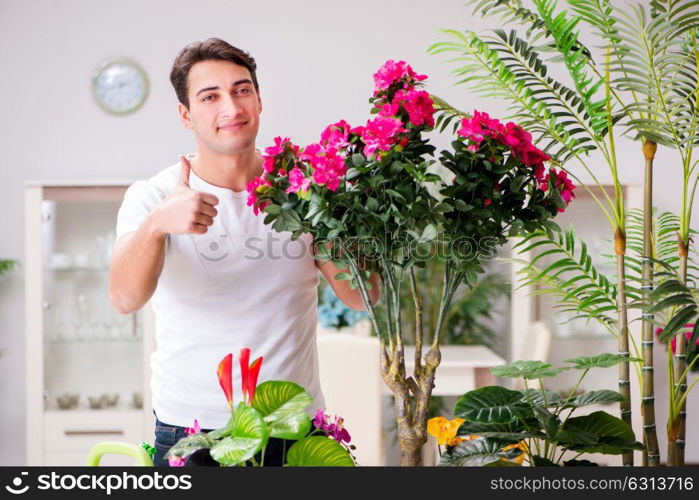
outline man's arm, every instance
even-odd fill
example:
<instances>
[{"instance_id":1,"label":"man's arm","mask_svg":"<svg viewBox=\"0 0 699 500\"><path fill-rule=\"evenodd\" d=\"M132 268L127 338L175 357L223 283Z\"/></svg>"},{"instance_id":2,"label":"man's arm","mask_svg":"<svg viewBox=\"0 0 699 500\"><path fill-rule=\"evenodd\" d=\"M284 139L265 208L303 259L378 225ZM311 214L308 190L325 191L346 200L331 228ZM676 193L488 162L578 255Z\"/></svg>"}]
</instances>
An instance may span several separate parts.
<instances>
[{"instance_id":1,"label":"man's arm","mask_svg":"<svg viewBox=\"0 0 699 500\"><path fill-rule=\"evenodd\" d=\"M187 159L181 156L182 169L179 180L174 190L158 205L151 211L136 231L121 236L115 244L109 272L109 292L111 305L121 314L131 313L143 307L153 294L164 265L165 243L168 234L205 234L217 213L215 205L219 202L214 195L195 191L189 188L189 175L191 167Z\"/></svg>"},{"instance_id":2,"label":"man's arm","mask_svg":"<svg viewBox=\"0 0 699 500\"><path fill-rule=\"evenodd\" d=\"M155 290L164 262L166 234L158 231L155 227L153 220L150 215L137 231L123 235L115 244L110 267L109 280L109 289L110 301L115 310L122 314L128 314L138 310L149 300Z\"/></svg>"},{"instance_id":3,"label":"man's arm","mask_svg":"<svg viewBox=\"0 0 699 500\"><path fill-rule=\"evenodd\" d=\"M351 289L349 280L336 280L335 277L338 273L343 272L349 273L348 269L342 270L338 269L332 261L324 261L316 260L316 265L331 286L336 296L348 307L353 310L358 311L365 309L359 288ZM379 273L371 273L369 280L368 280L371 285L371 289L367 290L372 305L376 305L380 298L381 291L380 289L381 279Z\"/></svg>"}]
</instances>

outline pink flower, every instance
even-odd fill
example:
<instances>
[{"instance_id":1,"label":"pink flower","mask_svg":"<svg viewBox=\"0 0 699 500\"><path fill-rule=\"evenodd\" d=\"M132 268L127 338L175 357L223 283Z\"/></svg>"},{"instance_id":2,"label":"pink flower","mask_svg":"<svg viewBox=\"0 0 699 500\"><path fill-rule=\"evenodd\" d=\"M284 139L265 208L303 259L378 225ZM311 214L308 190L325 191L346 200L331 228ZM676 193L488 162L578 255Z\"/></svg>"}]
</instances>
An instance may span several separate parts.
<instances>
[{"instance_id":1,"label":"pink flower","mask_svg":"<svg viewBox=\"0 0 699 500\"><path fill-rule=\"evenodd\" d=\"M201 428L197 420L198 419L194 419L193 427L186 427L184 432L188 435L192 435L201 432Z\"/></svg>"},{"instance_id":2,"label":"pink flower","mask_svg":"<svg viewBox=\"0 0 699 500\"><path fill-rule=\"evenodd\" d=\"M263 155L263 168L266 173L271 173L275 170L276 166L276 158L275 156L271 156Z\"/></svg>"},{"instance_id":3,"label":"pink flower","mask_svg":"<svg viewBox=\"0 0 699 500\"><path fill-rule=\"evenodd\" d=\"M525 165L530 166L535 166L549 160L551 156L549 156L540 150L530 143L528 144L521 150L516 151L516 155Z\"/></svg>"},{"instance_id":4,"label":"pink flower","mask_svg":"<svg viewBox=\"0 0 699 500\"><path fill-rule=\"evenodd\" d=\"M183 467L185 464L185 460L180 457L172 455L168 457L168 462L170 467Z\"/></svg>"},{"instance_id":5,"label":"pink flower","mask_svg":"<svg viewBox=\"0 0 699 500\"><path fill-rule=\"evenodd\" d=\"M387 103L380 107L378 112L379 116L392 117L399 113L400 108L400 104L394 101L393 103Z\"/></svg>"},{"instance_id":6,"label":"pink flower","mask_svg":"<svg viewBox=\"0 0 699 500\"><path fill-rule=\"evenodd\" d=\"M325 185L330 191L336 191L339 186L341 177L345 175L347 170L344 156L339 154L336 148L331 147L325 148L320 144L315 143L309 145L304 148L299 157L302 161L306 161L310 163L313 169L312 178L314 183L318 185Z\"/></svg>"},{"instance_id":7,"label":"pink flower","mask_svg":"<svg viewBox=\"0 0 699 500\"><path fill-rule=\"evenodd\" d=\"M357 136L361 136L362 135L365 128L364 126L358 126L356 127L355 127L350 130L350 134Z\"/></svg>"},{"instance_id":8,"label":"pink flower","mask_svg":"<svg viewBox=\"0 0 699 500\"><path fill-rule=\"evenodd\" d=\"M331 419L329 415L325 414L324 409L319 409L316 413L313 422L314 426L318 429L326 433L330 437L338 442L350 442L351 438L350 434L344 426L344 419L336 415Z\"/></svg>"},{"instance_id":9,"label":"pink flower","mask_svg":"<svg viewBox=\"0 0 699 500\"><path fill-rule=\"evenodd\" d=\"M498 119L493 119L486 113L475 110L472 117L462 119L461 128L457 131L457 135L464 137L478 143L482 142L486 136L488 137L500 139L505 129Z\"/></svg>"},{"instance_id":10,"label":"pink flower","mask_svg":"<svg viewBox=\"0 0 699 500\"><path fill-rule=\"evenodd\" d=\"M328 420L328 416L325 414L324 409L318 409L314 417L313 423L316 428L323 429L329 425Z\"/></svg>"},{"instance_id":11,"label":"pink flower","mask_svg":"<svg viewBox=\"0 0 699 500\"><path fill-rule=\"evenodd\" d=\"M322 144L328 147L339 149L346 147L349 143L348 141L350 132L350 125L345 120L341 120L336 123L329 125L321 134L321 144Z\"/></svg>"},{"instance_id":12,"label":"pink flower","mask_svg":"<svg viewBox=\"0 0 699 500\"><path fill-rule=\"evenodd\" d=\"M400 90L394 95L393 104L398 103L402 104L403 108L408 112L410 122L415 126L419 126L423 125L429 127L434 127L434 110L433 101L428 92L421 90L410 89L406 91Z\"/></svg>"},{"instance_id":13,"label":"pink flower","mask_svg":"<svg viewBox=\"0 0 699 500\"><path fill-rule=\"evenodd\" d=\"M377 149L388 151L398 140L398 135L407 132L402 123L399 119L387 117L379 116L367 122L366 126L362 131L361 138L365 145L364 152L366 156L371 156Z\"/></svg>"},{"instance_id":14,"label":"pink flower","mask_svg":"<svg viewBox=\"0 0 699 500\"><path fill-rule=\"evenodd\" d=\"M541 189L545 192L548 184L548 182L544 183L545 175L545 168L542 162L539 164L534 166L534 176ZM545 188L544 186L545 183Z\"/></svg>"},{"instance_id":15,"label":"pink flower","mask_svg":"<svg viewBox=\"0 0 699 500\"><path fill-rule=\"evenodd\" d=\"M388 89L391 85L406 78L410 81L407 81L408 87L415 82L424 80L428 77L425 75L420 75L414 72L410 65L403 61L388 60L381 66L373 76L375 87L375 96L380 92Z\"/></svg>"},{"instance_id":16,"label":"pink flower","mask_svg":"<svg viewBox=\"0 0 699 500\"><path fill-rule=\"evenodd\" d=\"M509 146L514 151L519 151L524 150L527 146L531 144L531 134L518 125L512 122L508 122L504 127L502 143Z\"/></svg>"},{"instance_id":17,"label":"pink flower","mask_svg":"<svg viewBox=\"0 0 699 500\"><path fill-rule=\"evenodd\" d=\"M254 177L246 186L246 191L248 192L247 205L249 206L253 206L253 210L256 216L266 206L271 203L268 201L258 202L258 193L262 193L272 187L272 183L268 180L262 177Z\"/></svg>"},{"instance_id":18,"label":"pink flower","mask_svg":"<svg viewBox=\"0 0 699 500\"><path fill-rule=\"evenodd\" d=\"M554 187L559 190L562 198L567 206L575 196L573 191L576 187L568 177L566 171L558 171L554 168L550 168L549 173L543 179L540 186L540 190L547 191L550 179L553 178ZM564 212L563 208L559 208L559 212Z\"/></svg>"},{"instance_id":19,"label":"pink flower","mask_svg":"<svg viewBox=\"0 0 699 500\"><path fill-rule=\"evenodd\" d=\"M277 156L283 153L285 148L287 144L291 147L291 150L295 153L298 151L299 147L291 142L290 138L283 138L278 136L274 138L274 145L266 148L265 151L266 154L272 156Z\"/></svg>"},{"instance_id":20,"label":"pink flower","mask_svg":"<svg viewBox=\"0 0 699 500\"><path fill-rule=\"evenodd\" d=\"M311 179L305 177L303 171L297 167L294 167L289 173L290 186L286 189L285 193L295 193L300 190L306 192L310 187Z\"/></svg>"}]
</instances>

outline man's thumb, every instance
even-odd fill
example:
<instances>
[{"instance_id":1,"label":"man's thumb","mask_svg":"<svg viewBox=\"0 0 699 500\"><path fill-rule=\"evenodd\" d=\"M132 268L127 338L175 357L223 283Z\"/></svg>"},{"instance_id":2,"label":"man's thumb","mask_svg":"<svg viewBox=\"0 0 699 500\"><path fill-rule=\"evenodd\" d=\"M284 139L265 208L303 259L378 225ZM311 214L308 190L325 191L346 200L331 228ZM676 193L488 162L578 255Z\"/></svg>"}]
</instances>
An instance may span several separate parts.
<instances>
[{"instance_id":1,"label":"man's thumb","mask_svg":"<svg viewBox=\"0 0 699 500\"><path fill-rule=\"evenodd\" d=\"M189 186L189 178L191 169L191 165L188 159L184 156L180 156L181 170L180 176L178 180L179 185Z\"/></svg>"}]
</instances>

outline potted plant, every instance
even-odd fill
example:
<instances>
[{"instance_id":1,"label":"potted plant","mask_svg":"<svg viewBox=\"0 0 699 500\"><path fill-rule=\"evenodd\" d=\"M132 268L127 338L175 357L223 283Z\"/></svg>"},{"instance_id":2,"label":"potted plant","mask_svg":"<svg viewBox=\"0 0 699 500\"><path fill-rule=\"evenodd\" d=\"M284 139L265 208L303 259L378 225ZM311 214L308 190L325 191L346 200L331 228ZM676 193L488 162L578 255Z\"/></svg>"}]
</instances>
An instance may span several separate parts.
<instances>
[{"instance_id":1,"label":"potted plant","mask_svg":"<svg viewBox=\"0 0 699 500\"><path fill-rule=\"evenodd\" d=\"M437 431L447 447L441 458L441 466L519 466L524 462L532 466L591 466L596 464L588 460L576 460L582 453L621 454L629 451L646 449L644 445L636 441L631 427L622 420L604 411L597 411L581 416L571 416L577 409L593 404L619 403L624 396L612 390L598 390L576 395L576 390L591 368L607 368L624 361L625 357L607 353L596 356L574 358L565 361L571 365L555 368L541 361L520 361L490 369L492 373L505 378L524 378L525 391L513 390L498 386L487 386L466 393L457 401L451 425L439 425ZM582 372L575 386L566 397L545 389L542 379L554 376L565 370L578 370ZM573 458L563 461L566 451L577 453ZM539 382L539 388L529 388L528 380Z\"/></svg>"},{"instance_id":2,"label":"potted plant","mask_svg":"<svg viewBox=\"0 0 699 500\"><path fill-rule=\"evenodd\" d=\"M242 384L242 399L238 404L234 404L232 381L233 357L232 353L225 356L218 365L217 375L231 412L231 417L224 427L203 433L196 423L188 432L188 436L180 439L165 455L171 466L182 466L188 463L225 466L264 465L255 461L254 456L261 451L264 460L264 451L270 437L295 441L285 452L284 466L354 466L355 462L348 445L350 437L341 420L336 418L333 422L320 408L313 422L305 411L312 403L313 397L300 386L292 382L272 380L264 382L258 386L257 381L263 359L261 356L249 364L250 350L244 347L239 354Z\"/></svg>"},{"instance_id":3,"label":"potted plant","mask_svg":"<svg viewBox=\"0 0 699 500\"><path fill-rule=\"evenodd\" d=\"M416 73L406 62L389 60L374 74L375 91L370 100L374 117L358 128L341 119L321 132L320 141L301 148L287 138L277 137L274 145L265 150L263 175L248 183L249 203L276 231L290 231L294 239L307 232L313 236L318 260L332 259L342 271L336 278L349 280L352 287L358 289L374 330L379 333L382 377L394 396L402 465L419 465L420 449L426 441L428 410L436 370L440 362L444 319L459 284L472 285L482 271L481 260L491 258L495 247L507 241L508 236L557 227L551 220L572 200L574 186L563 172L544 166L549 157L532 144L532 136L516 123L503 123L479 111L463 119L449 149L440 153L442 176L430 171L435 149L422 134L434 128L434 101L422 87L427 77ZM442 252L445 262L441 278L441 294L434 329L425 330L414 271L436 252ZM404 281L409 281L415 304L415 371L406 374L400 295ZM378 317L368 294L370 273L381 274L385 317Z\"/></svg>"}]
</instances>

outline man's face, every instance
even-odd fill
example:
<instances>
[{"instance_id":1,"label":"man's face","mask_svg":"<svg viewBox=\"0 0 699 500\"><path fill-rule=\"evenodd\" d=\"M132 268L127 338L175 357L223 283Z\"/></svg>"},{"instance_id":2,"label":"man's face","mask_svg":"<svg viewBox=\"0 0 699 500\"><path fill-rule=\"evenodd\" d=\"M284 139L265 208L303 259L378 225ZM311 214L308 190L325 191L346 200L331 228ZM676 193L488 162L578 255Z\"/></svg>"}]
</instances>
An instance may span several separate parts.
<instances>
[{"instance_id":1,"label":"man's face","mask_svg":"<svg viewBox=\"0 0 699 500\"><path fill-rule=\"evenodd\" d=\"M206 60L195 64L190 70L188 80L189 109L180 103L179 110L184 125L194 131L199 148L205 147L219 154L236 154L254 147L259 127L259 116L262 110L262 103L259 95L256 91L247 68L228 61Z\"/></svg>"}]
</instances>

